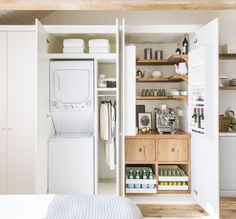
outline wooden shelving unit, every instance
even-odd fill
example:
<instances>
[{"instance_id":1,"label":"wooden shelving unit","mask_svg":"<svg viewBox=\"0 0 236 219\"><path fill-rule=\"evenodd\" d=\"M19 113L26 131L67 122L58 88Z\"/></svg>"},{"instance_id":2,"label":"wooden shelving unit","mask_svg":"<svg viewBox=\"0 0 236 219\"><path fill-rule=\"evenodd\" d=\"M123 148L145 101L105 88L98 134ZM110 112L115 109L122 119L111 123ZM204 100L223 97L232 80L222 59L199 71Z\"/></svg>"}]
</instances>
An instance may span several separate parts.
<instances>
[{"instance_id":1,"label":"wooden shelving unit","mask_svg":"<svg viewBox=\"0 0 236 219\"><path fill-rule=\"evenodd\" d=\"M188 55L174 55L170 56L168 59L154 60L145 60L137 59L137 66L143 66L147 65L145 66L152 65L172 65L177 64L182 61L188 62Z\"/></svg>"},{"instance_id":2,"label":"wooden shelving unit","mask_svg":"<svg viewBox=\"0 0 236 219\"><path fill-rule=\"evenodd\" d=\"M181 75L179 76L173 76L166 78L142 78L136 79L136 82L139 83L170 83L179 82L186 81L188 78L187 74L186 76L181 76Z\"/></svg>"},{"instance_id":3,"label":"wooden shelving unit","mask_svg":"<svg viewBox=\"0 0 236 219\"><path fill-rule=\"evenodd\" d=\"M136 96L136 100L181 100L188 101L188 96Z\"/></svg>"},{"instance_id":4,"label":"wooden shelving unit","mask_svg":"<svg viewBox=\"0 0 236 219\"><path fill-rule=\"evenodd\" d=\"M236 90L236 86L222 86L218 88L221 90Z\"/></svg>"},{"instance_id":5,"label":"wooden shelving unit","mask_svg":"<svg viewBox=\"0 0 236 219\"><path fill-rule=\"evenodd\" d=\"M219 59L222 60L236 60L236 54L219 54Z\"/></svg>"}]
</instances>

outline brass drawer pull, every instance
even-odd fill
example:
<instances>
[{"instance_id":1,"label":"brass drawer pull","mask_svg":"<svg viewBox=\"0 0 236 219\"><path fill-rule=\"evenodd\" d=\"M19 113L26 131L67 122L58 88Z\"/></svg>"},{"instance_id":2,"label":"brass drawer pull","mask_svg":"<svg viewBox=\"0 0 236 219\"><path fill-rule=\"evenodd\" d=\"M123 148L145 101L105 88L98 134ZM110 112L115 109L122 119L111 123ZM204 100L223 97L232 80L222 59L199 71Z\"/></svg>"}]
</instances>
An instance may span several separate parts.
<instances>
[{"instance_id":1,"label":"brass drawer pull","mask_svg":"<svg viewBox=\"0 0 236 219\"><path fill-rule=\"evenodd\" d=\"M171 151L174 152L175 152L175 148L172 148Z\"/></svg>"},{"instance_id":2,"label":"brass drawer pull","mask_svg":"<svg viewBox=\"0 0 236 219\"><path fill-rule=\"evenodd\" d=\"M142 152L142 148L139 148L139 152Z\"/></svg>"}]
</instances>

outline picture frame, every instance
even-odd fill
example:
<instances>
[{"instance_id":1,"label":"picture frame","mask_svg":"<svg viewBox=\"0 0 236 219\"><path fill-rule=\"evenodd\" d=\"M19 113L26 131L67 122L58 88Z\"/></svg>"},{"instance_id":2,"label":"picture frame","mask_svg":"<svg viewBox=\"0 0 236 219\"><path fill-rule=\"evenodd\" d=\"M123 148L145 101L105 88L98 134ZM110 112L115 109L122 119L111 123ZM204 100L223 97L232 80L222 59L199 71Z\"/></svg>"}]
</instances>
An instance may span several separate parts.
<instances>
[{"instance_id":1,"label":"picture frame","mask_svg":"<svg viewBox=\"0 0 236 219\"><path fill-rule=\"evenodd\" d=\"M138 129L147 128L151 129L152 125L152 113L150 112L146 112L144 113L139 113L138 116Z\"/></svg>"}]
</instances>

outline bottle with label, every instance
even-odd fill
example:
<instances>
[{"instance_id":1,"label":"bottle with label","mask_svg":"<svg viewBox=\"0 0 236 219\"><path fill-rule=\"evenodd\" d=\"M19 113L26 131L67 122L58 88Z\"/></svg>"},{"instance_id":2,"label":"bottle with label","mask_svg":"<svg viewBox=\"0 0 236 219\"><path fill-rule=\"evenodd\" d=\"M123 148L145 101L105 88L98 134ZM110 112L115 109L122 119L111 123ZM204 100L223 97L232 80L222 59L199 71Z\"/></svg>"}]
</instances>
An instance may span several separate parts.
<instances>
[{"instance_id":1,"label":"bottle with label","mask_svg":"<svg viewBox=\"0 0 236 219\"><path fill-rule=\"evenodd\" d=\"M200 121L199 117L200 113L199 114L199 109L197 109L197 114L195 124L195 128L200 128Z\"/></svg>"},{"instance_id":2,"label":"bottle with label","mask_svg":"<svg viewBox=\"0 0 236 219\"><path fill-rule=\"evenodd\" d=\"M201 110L199 118L200 127L198 128L204 129L204 110L202 107Z\"/></svg>"},{"instance_id":3,"label":"bottle with label","mask_svg":"<svg viewBox=\"0 0 236 219\"><path fill-rule=\"evenodd\" d=\"M130 169L128 175L128 179L134 179L134 176L133 169ZM132 183L130 183L126 185L128 186L126 187L130 188L134 188L134 184Z\"/></svg>"},{"instance_id":4,"label":"bottle with label","mask_svg":"<svg viewBox=\"0 0 236 219\"><path fill-rule=\"evenodd\" d=\"M142 179L147 179L147 174L145 168L143 171ZM146 184L142 184L142 188L147 188L148 185Z\"/></svg>"},{"instance_id":5,"label":"bottle with label","mask_svg":"<svg viewBox=\"0 0 236 219\"><path fill-rule=\"evenodd\" d=\"M188 44L187 37L185 34L184 39L182 45L182 53L183 55L187 55L188 53Z\"/></svg>"},{"instance_id":6,"label":"bottle with label","mask_svg":"<svg viewBox=\"0 0 236 219\"><path fill-rule=\"evenodd\" d=\"M154 175L152 171L152 169L149 170L148 179L154 179ZM153 184L148 184L148 188L153 188L156 186Z\"/></svg>"},{"instance_id":7,"label":"bottle with label","mask_svg":"<svg viewBox=\"0 0 236 219\"><path fill-rule=\"evenodd\" d=\"M178 42L177 47L176 52L175 50L176 55L181 55L181 52L180 47Z\"/></svg>"},{"instance_id":8,"label":"bottle with label","mask_svg":"<svg viewBox=\"0 0 236 219\"><path fill-rule=\"evenodd\" d=\"M141 178L140 176L140 172L138 168L136 171L136 174L135 179L137 179L137 180ZM136 188L141 188L141 184L136 183L134 186Z\"/></svg>"},{"instance_id":9,"label":"bottle with label","mask_svg":"<svg viewBox=\"0 0 236 219\"><path fill-rule=\"evenodd\" d=\"M196 126L197 116L197 111L195 107L194 110L192 117L192 127L196 127L195 124Z\"/></svg>"}]
</instances>

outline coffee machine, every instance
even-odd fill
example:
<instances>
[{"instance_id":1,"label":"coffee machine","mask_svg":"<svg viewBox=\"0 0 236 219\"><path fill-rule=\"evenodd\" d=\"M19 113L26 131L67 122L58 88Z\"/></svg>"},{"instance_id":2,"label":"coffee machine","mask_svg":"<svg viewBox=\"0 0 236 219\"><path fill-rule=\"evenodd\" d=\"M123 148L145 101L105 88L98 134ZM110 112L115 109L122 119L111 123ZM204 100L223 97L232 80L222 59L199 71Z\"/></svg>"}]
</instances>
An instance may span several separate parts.
<instances>
[{"instance_id":1,"label":"coffee machine","mask_svg":"<svg viewBox=\"0 0 236 219\"><path fill-rule=\"evenodd\" d=\"M169 133L173 134L176 133L176 123L177 121L175 112L174 108L169 108L165 105L161 105L161 107L159 108L155 108L154 111L156 127L157 131L161 134L165 133Z\"/></svg>"}]
</instances>

